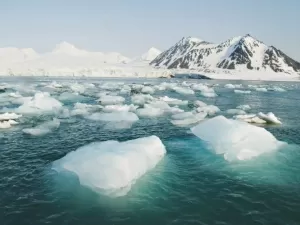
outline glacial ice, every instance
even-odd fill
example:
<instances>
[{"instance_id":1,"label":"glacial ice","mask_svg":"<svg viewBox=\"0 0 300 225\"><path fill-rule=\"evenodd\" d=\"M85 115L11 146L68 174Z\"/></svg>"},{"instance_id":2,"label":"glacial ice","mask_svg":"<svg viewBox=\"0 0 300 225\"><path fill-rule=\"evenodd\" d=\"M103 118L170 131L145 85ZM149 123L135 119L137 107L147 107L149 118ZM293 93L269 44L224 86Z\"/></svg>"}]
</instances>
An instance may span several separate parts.
<instances>
[{"instance_id":1,"label":"glacial ice","mask_svg":"<svg viewBox=\"0 0 300 225\"><path fill-rule=\"evenodd\" d=\"M194 114L191 112L182 112L184 113L180 113L178 114L172 115L172 119L176 120L180 120L188 118L193 116Z\"/></svg>"},{"instance_id":2,"label":"glacial ice","mask_svg":"<svg viewBox=\"0 0 300 225\"><path fill-rule=\"evenodd\" d=\"M265 124L266 122L266 121L261 119L255 114L248 114L244 115L237 115L233 117L234 119L242 121L249 123L258 124Z\"/></svg>"},{"instance_id":3,"label":"glacial ice","mask_svg":"<svg viewBox=\"0 0 300 225\"><path fill-rule=\"evenodd\" d=\"M173 90L178 93L184 95L194 95L194 91L193 90L189 88L185 88L176 86L177 87L173 87Z\"/></svg>"},{"instance_id":4,"label":"glacial ice","mask_svg":"<svg viewBox=\"0 0 300 225\"><path fill-rule=\"evenodd\" d=\"M268 89L266 88L256 88L255 90L258 92L268 92Z\"/></svg>"},{"instance_id":5,"label":"glacial ice","mask_svg":"<svg viewBox=\"0 0 300 225\"><path fill-rule=\"evenodd\" d=\"M34 136L42 136L47 134L58 128L60 125L60 121L57 119L55 118L51 121L49 121L41 124L35 127L23 129L23 133L28 134Z\"/></svg>"},{"instance_id":6,"label":"glacial ice","mask_svg":"<svg viewBox=\"0 0 300 225\"><path fill-rule=\"evenodd\" d=\"M146 104L145 107L146 108L140 108L136 110L137 115L141 117L156 117L160 116L164 114L164 110L160 108L156 108L151 106L151 105Z\"/></svg>"},{"instance_id":7,"label":"glacial ice","mask_svg":"<svg viewBox=\"0 0 300 225\"><path fill-rule=\"evenodd\" d=\"M154 100L154 97L150 96L152 95L146 94L148 95L140 94L135 94L137 95L133 95L131 98L132 103L136 105L143 105L148 102Z\"/></svg>"},{"instance_id":8,"label":"glacial ice","mask_svg":"<svg viewBox=\"0 0 300 225\"><path fill-rule=\"evenodd\" d=\"M235 93L240 94L251 94L251 91L249 90L234 90Z\"/></svg>"},{"instance_id":9,"label":"glacial ice","mask_svg":"<svg viewBox=\"0 0 300 225\"><path fill-rule=\"evenodd\" d=\"M167 96L163 96L165 97L160 97L159 100L163 101L169 104L170 105L179 105L177 106L182 105L187 105L188 103L188 101L186 100L182 100L174 98L171 98Z\"/></svg>"},{"instance_id":10,"label":"glacial ice","mask_svg":"<svg viewBox=\"0 0 300 225\"><path fill-rule=\"evenodd\" d=\"M85 87L82 85L78 83L73 83L75 84L71 84L70 87L70 88L73 92L83 94L85 91Z\"/></svg>"},{"instance_id":11,"label":"glacial ice","mask_svg":"<svg viewBox=\"0 0 300 225\"><path fill-rule=\"evenodd\" d=\"M19 113L28 114L37 114L47 112L55 112L61 108L63 106L61 102L50 96L50 94L46 92L35 93L34 97L25 100L23 104L18 108L15 110Z\"/></svg>"},{"instance_id":12,"label":"glacial ice","mask_svg":"<svg viewBox=\"0 0 300 225\"><path fill-rule=\"evenodd\" d=\"M217 106L211 105L205 105L207 106L199 107L198 106L197 111L200 112L204 112L208 114L210 116L214 115L219 112L220 112L220 110Z\"/></svg>"},{"instance_id":13,"label":"glacial ice","mask_svg":"<svg viewBox=\"0 0 300 225\"><path fill-rule=\"evenodd\" d=\"M129 111L133 112L139 107L137 106L136 106L132 104L130 105L106 105L103 109L104 112L129 112Z\"/></svg>"},{"instance_id":14,"label":"glacial ice","mask_svg":"<svg viewBox=\"0 0 300 225\"><path fill-rule=\"evenodd\" d=\"M86 115L90 114L90 112L100 109L102 106L97 105L93 105L82 103L75 103L74 108L71 112L72 117L73 116L80 115Z\"/></svg>"},{"instance_id":15,"label":"glacial ice","mask_svg":"<svg viewBox=\"0 0 300 225\"><path fill-rule=\"evenodd\" d=\"M183 115L182 113L181 117L175 117L176 118L181 118L179 119L175 119L174 120L174 116L172 121L171 119L171 123L176 126L186 126L197 123L200 121L204 120L207 115L208 114L204 112L200 112L202 113L191 114L191 116Z\"/></svg>"},{"instance_id":16,"label":"glacial ice","mask_svg":"<svg viewBox=\"0 0 300 225\"><path fill-rule=\"evenodd\" d=\"M126 195L131 189L132 185L140 178L150 170L153 169L164 156L166 154L166 150L163 144L159 138L155 136L151 136L122 142L114 141L97 142L89 144L79 148L75 151L70 152L62 158L53 162L52 169L63 174L72 174L77 177L81 185L87 187L100 194L112 197L117 197Z\"/></svg>"},{"instance_id":17,"label":"glacial ice","mask_svg":"<svg viewBox=\"0 0 300 225\"><path fill-rule=\"evenodd\" d=\"M261 112L256 115L261 119L265 121L267 122L265 123L276 124L282 124L280 120L271 112L267 113L268 114L265 114Z\"/></svg>"},{"instance_id":18,"label":"glacial ice","mask_svg":"<svg viewBox=\"0 0 300 225\"><path fill-rule=\"evenodd\" d=\"M223 116L218 116L211 119L204 121L195 127L191 128L192 133L204 141L208 142L211 146L213 151L217 154L222 154L226 160L230 161L239 160L248 160L258 156L264 153L275 151L283 145L283 142L278 141L272 134L263 128L251 125L247 123L236 120L227 119Z\"/></svg>"},{"instance_id":19,"label":"glacial ice","mask_svg":"<svg viewBox=\"0 0 300 225\"><path fill-rule=\"evenodd\" d=\"M197 99L194 103L195 106L200 107L204 107L208 105L202 101L198 100Z\"/></svg>"},{"instance_id":20,"label":"glacial ice","mask_svg":"<svg viewBox=\"0 0 300 225\"><path fill-rule=\"evenodd\" d=\"M20 115L13 113L3 113L5 114L0 114L0 121L14 120L19 118L23 116L21 115Z\"/></svg>"},{"instance_id":21,"label":"glacial ice","mask_svg":"<svg viewBox=\"0 0 300 225\"><path fill-rule=\"evenodd\" d=\"M223 87L230 89L241 88L243 87L242 84L234 84L236 85L232 84L227 84Z\"/></svg>"},{"instance_id":22,"label":"glacial ice","mask_svg":"<svg viewBox=\"0 0 300 225\"><path fill-rule=\"evenodd\" d=\"M11 128L11 124L10 121L0 121L0 129L6 129Z\"/></svg>"},{"instance_id":23,"label":"glacial ice","mask_svg":"<svg viewBox=\"0 0 300 225\"><path fill-rule=\"evenodd\" d=\"M104 95L102 96L98 99L98 102L102 105L107 105L118 104L122 104L125 100L126 99L120 96Z\"/></svg>"},{"instance_id":24,"label":"glacial ice","mask_svg":"<svg viewBox=\"0 0 300 225\"><path fill-rule=\"evenodd\" d=\"M155 89L149 86L144 86L141 91L143 94L154 94L155 90Z\"/></svg>"}]
</instances>

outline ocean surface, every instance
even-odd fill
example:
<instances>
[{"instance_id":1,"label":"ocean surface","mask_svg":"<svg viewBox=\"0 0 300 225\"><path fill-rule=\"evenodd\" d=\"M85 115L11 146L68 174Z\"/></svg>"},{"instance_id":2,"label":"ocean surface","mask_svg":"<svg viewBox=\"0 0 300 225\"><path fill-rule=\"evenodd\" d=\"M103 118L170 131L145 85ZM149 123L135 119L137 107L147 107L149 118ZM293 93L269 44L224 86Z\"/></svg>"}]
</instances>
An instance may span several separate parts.
<instances>
[{"instance_id":1,"label":"ocean surface","mask_svg":"<svg viewBox=\"0 0 300 225\"><path fill-rule=\"evenodd\" d=\"M22 114L18 124L8 129L0 129L0 225L38 225L42 224L65 225L125 225L208 224L237 225L246 224L293 225L300 224L300 84L292 83L201 80L185 80L143 79L76 79L48 78L1 78L0 84L7 89L0 96L0 108L2 112L14 112L23 102L8 100L7 93L18 93L24 97L30 97L39 91L48 92L53 97L60 100L70 112L76 102L98 105L99 93L106 87L106 92L123 96L130 104L130 93L118 93L124 85L139 83L154 87L162 82L179 84L185 86L196 83L204 83L208 86L213 87L218 96L213 98L204 97L199 91L189 96L169 90L156 90L152 97L165 96L188 101L192 104L196 99L217 106L222 110L218 113L230 118L224 111L245 104L252 106L249 113L272 112L282 121L282 125L263 126L279 140L289 143L283 149L258 156L250 160L230 162L225 160L223 156L212 153L204 142L191 133L190 126L180 127L172 124L168 115L149 118L141 118L130 127L119 129L107 125L102 122L90 120L83 116L72 116L65 112L55 113ZM167 153L154 169L150 170L136 182L126 196L116 197L104 196L80 185L78 179L62 176L52 169L53 162L62 158L68 153L92 142L112 140L125 141L151 135L157 135L166 147ZM54 118L60 119L60 126L44 135L36 136L24 133L22 129L35 126ZM238 90L251 90L251 94L236 94L233 89L223 87L229 83L242 85ZM193 110L193 105L179 106L186 111ZM286 92L272 91L273 86L283 88ZM61 97L62 92L77 93L72 96ZM256 87L267 88L267 92L256 91ZM102 168L94 168L93 174L101 173ZM110 87L119 82L117 90Z\"/></svg>"}]
</instances>

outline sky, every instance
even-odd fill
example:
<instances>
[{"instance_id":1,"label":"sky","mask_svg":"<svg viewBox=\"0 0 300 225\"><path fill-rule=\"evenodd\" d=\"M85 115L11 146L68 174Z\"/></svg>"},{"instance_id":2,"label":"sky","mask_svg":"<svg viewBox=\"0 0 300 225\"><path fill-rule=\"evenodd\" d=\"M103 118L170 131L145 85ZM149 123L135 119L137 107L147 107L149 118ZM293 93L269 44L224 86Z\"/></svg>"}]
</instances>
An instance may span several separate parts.
<instances>
[{"instance_id":1,"label":"sky","mask_svg":"<svg viewBox=\"0 0 300 225\"><path fill-rule=\"evenodd\" d=\"M300 0L250 0L246 1L240 0L143 0L0 0L0 47L6 47L33 48L40 53L51 51L58 43L65 41L85 50L108 52L112 51L119 52L126 56L133 57L141 54L151 47L155 47L164 51L173 45L183 37L192 36L211 42L218 43L235 36L250 34L268 45L273 45L300 62Z\"/></svg>"}]
</instances>

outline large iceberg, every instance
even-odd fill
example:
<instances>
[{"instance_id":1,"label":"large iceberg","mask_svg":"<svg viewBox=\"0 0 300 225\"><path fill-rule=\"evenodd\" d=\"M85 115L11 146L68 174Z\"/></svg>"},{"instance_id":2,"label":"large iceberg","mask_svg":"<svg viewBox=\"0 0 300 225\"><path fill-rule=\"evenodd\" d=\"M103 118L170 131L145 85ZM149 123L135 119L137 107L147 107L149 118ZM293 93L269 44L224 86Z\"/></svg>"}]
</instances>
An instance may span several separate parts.
<instances>
[{"instance_id":1,"label":"large iceberg","mask_svg":"<svg viewBox=\"0 0 300 225\"><path fill-rule=\"evenodd\" d=\"M112 197L125 196L130 190L132 185L135 184L138 179L150 170L154 168L157 164L164 156L166 154L166 150L163 144L159 138L155 136L151 136L149 137L141 138L124 142L113 141L97 142L89 144L69 153L64 157L54 162L53 163L52 168L59 173L65 172L74 174L78 179L81 185L89 188L98 193Z\"/></svg>"},{"instance_id":2,"label":"large iceberg","mask_svg":"<svg viewBox=\"0 0 300 225\"><path fill-rule=\"evenodd\" d=\"M216 154L222 154L226 160L230 161L239 160L246 160L251 159L265 153L274 151L281 147L284 143L279 141L269 132L263 128L254 126L240 121L235 120L227 119L223 116L218 116L211 119L204 121L195 127L191 128L192 133L204 141L208 142L211 146L213 150Z\"/></svg>"}]
</instances>

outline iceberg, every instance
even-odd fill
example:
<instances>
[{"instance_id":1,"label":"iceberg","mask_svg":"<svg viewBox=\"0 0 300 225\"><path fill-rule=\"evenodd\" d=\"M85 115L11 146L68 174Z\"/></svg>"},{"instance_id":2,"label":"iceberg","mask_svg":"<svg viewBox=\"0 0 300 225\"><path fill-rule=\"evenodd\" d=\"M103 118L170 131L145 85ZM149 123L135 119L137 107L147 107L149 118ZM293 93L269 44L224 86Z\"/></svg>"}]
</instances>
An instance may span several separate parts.
<instances>
[{"instance_id":1,"label":"iceberg","mask_svg":"<svg viewBox=\"0 0 300 225\"><path fill-rule=\"evenodd\" d=\"M158 117L164 114L164 110L160 108L156 108L146 104L145 107L146 108L141 108L137 109L137 112L136 110L138 116L143 117Z\"/></svg>"},{"instance_id":2,"label":"iceberg","mask_svg":"<svg viewBox=\"0 0 300 225\"><path fill-rule=\"evenodd\" d=\"M125 100L126 99L120 96L104 95L102 96L98 99L98 101L99 103L103 105L121 104L122 104Z\"/></svg>"},{"instance_id":3,"label":"iceberg","mask_svg":"<svg viewBox=\"0 0 300 225\"><path fill-rule=\"evenodd\" d=\"M154 94L155 90L155 89L149 86L144 86L141 91L143 94Z\"/></svg>"},{"instance_id":4,"label":"iceberg","mask_svg":"<svg viewBox=\"0 0 300 225\"><path fill-rule=\"evenodd\" d=\"M171 123L176 126L186 126L197 123L203 120L204 120L207 115L207 113L196 113L198 114L193 114L190 116L188 118L187 114L186 117L182 114L181 118L183 119L179 119L171 120ZM177 117L175 118L179 118L181 117Z\"/></svg>"},{"instance_id":5,"label":"iceberg","mask_svg":"<svg viewBox=\"0 0 300 225\"><path fill-rule=\"evenodd\" d=\"M260 119L257 115L253 114L247 114L245 115L237 115L233 117L234 119L243 121L248 123L259 124L264 124L267 122L264 120Z\"/></svg>"},{"instance_id":6,"label":"iceberg","mask_svg":"<svg viewBox=\"0 0 300 225\"><path fill-rule=\"evenodd\" d=\"M173 90L178 93L184 95L194 95L194 91L193 90L189 88L177 87L173 87Z\"/></svg>"},{"instance_id":7,"label":"iceberg","mask_svg":"<svg viewBox=\"0 0 300 225\"><path fill-rule=\"evenodd\" d=\"M148 102L151 101L155 100L154 99L154 97L152 97L152 96L148 94L149 95L139 94L135 94L137 95L133 95L131 98L132 103L136 105L143 105Z\"/></svg>"},{"instance_id":8,"label":"iceberg","mask_svg":"<svg viewBox=\"0 0 300 225\"><path fill-rule=\"evenodd\" d=\"M262 154L275 151L281 147L285 143L279 141L269 132L263 128L251 125L247 123L235 120L228 119L223 116L218 116L211 119L204 121L195 127L191 128L192 133L204 141L211 145L213 152L223 155L225 159L229 161L240 160L248 160L257 157Z\"/></svg>"},{"instance_id":9,"label":"iceberg","mask_svg":"<svg viewBox=\"0 0 300 225\"><path fill-rule=\"evenodd\" d=\"M60 121L57 119L55 118L51 121L49 121L32 128L29 128L23 129L23 133L28 134L34 136L42 136L47 134L58 128L60 125Z\"/></svg>"},{"instance_id":10,"label":"iceberg","mask_svg":"<svg viewBox=\"0 0 300 225\"><path fill-rule=\"evenodd\" d=\"M20 115L13 113L3 113L5 114L0 114L0 121L14 120L19 118L23 116L21 115Z\"/></svg>"},{"instance_id":11,"label":"iceberg","mask_svg":"<svg viewBox=\"0 0 300 225\"><path fill-rule=\"evenodd\" d=\"M210 116L214 115L219 112L220 112L220 110L217 106L211 105L205 105L207 106L199 107L197 109L198 112L202 112L206 113Z\"/></svg>"},{"instance_id":12,"label":"iceberg","mask_svg":"<svg viewBox=\"0 0 300 225\"><path fill-rule=\"evenodd\" d=\"M40 93L36 93L33 98L25 99L23 105L16 109L17 112L25 114L37 114L45 112L55 112L61 108L63 106L61 102L50 96L50 94L46 92L42 92Z\"/></svg>"},{"instance_id":13,"label":"iceberg","mask_svg":"<svg viewBox=\"0 0 300 225\"><path fill-rule=\"evenodd\" d=\"M266 88L256 88L255 90L258 92L268 92L268 89Z\"/></svg>"},{"instance_id":14,"label":"iceberg","mask_svg":"<svg viewBox=\"0 0 300 225\"><path fill-rule=\"evenodd\" d=\"M106 105L103 109L104 112L127 112L131 111L134 112L138 107L139 106L135 106L132 104L130 105Z\"/></svg>"},{"instance_id":15,"label":"iceberg","mask_svg":"<svg viewBox=\"0 0 300 225\"><path fill-rule=\"evenodd\" d=\"M79 148L75 151L70 152L62 158L53 162L52 169L56 171L60 174L71 174L79 179L80 184L100 194L112 197L117 197L126 195L137 181L141 177L156 166L164 156L167 153L165 147L159 138L155 136L151 136L122 142L114 141L95 142Z\"/></svg>"},{"instance_id":16,"label":"iceberg","mask_svg":"<svg viewBox=\"0 0 300 225\"><path fill-rule=\"evenodd\" d=\"M188 101L186 100L182 100L174 98L171 98L167 96L163 96L165 97L160 97L159 100L162 101L163 101L169 104L170 105L188 105Z\"/></svg>"},{"instance_id":17,"label":"iceberg","mask_svg":"<svg viewBox=\"0 0 300 225\"><path fill-rule=\"evenodd\" d=\"M271 112L270 112L266 114L265 114L261 112L256 115L261 119L265 121L267 122L265 123L274 124L282 124L280 120Z\"/></svg>"}]
</instances>

